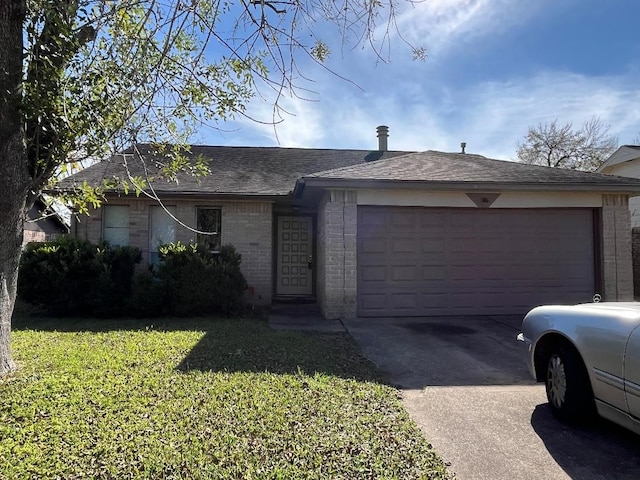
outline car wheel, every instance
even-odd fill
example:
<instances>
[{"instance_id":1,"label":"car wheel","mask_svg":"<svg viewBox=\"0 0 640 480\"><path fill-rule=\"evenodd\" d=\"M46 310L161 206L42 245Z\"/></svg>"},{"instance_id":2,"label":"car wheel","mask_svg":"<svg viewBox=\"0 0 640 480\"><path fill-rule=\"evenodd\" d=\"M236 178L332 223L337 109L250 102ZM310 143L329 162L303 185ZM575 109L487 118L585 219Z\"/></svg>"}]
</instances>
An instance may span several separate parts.
<instances>
[{"instance_id":1,"label":"car wheel","mask_svg":"<svg viewBox=\"0 0 640 480\"><path fill-rule=\"evenodd\" d=\"M577 352L572 348L562 345L553 350L548 358L545 382L547 398L553 414L562 421L570 423L576 423L583 422L592 417L595 407L589 378L583 363Z\"/></svg>"}]
</instances>

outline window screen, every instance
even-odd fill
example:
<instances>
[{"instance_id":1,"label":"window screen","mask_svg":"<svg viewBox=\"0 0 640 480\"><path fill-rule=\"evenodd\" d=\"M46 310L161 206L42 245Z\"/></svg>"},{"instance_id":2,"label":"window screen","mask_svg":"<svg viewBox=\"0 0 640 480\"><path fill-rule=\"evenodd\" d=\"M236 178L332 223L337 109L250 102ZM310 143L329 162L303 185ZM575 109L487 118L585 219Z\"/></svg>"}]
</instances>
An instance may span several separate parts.
<instances>
[{"instance_id":1,"label":"window screen","mask_svg":"<svg viewBox=\"0 0 640 480\"><path fill-rule=\"evenodd\" d=\"M158 247L176 241L176 222L173 217L175 217L175 206L169 206L164 207L157 205L150 207L149 216L150 233L149 238L149 262L154 265L158 263L159 259ZM170 212L170 214L165 211L165 208Z\"/></svg>"},{"instance_id":2,"label":"window screen","mask_svg":"<svg viewBox=\"0 0 640 480\"><path fill-rule=\"evenodd\" d=\"M120 206L112 205L110 206L104 206L103 229L103 239L112 245L129 246L129 206Z\"/></svg>"}]
</instances>

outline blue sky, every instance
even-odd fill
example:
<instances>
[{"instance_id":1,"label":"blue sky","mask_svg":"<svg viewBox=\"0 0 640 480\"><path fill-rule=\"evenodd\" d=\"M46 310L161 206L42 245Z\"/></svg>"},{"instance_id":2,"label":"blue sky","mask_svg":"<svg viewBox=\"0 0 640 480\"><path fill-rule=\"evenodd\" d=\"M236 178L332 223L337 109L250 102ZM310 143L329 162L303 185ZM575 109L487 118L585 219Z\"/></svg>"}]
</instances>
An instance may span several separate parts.
<instances>
[{"instance_id":1,"label":"blue sky","mask_svg":"<svg viewBox=\"0 0 640 480\"><path fill-rule=\"evenodd\" d=\"M373 149L377 147L375 126L383 124L390 126L389 148L397 150L424 150L459 151L461 141L467 142L467 152L503 159L515 159L516 146L531 126L557 119L561 123L572 122L577 127L592 116L599 116L622 145L632 143L640 137L640 32L637 21L640 16L640 2L632 0L425 0L412 6L405 6L397 18L402 35L411 42L425 47L429 57L423 62L411 60L411 53L397 38L393 39L389 63L377 62L372 51L358 47L341 49L339 36L329 29L324 37L333 51L328 66L348 81L301 61L300 66L313 81L302 84L313 92L305 94L306 99L286 98L281 102L288 112L277 127L243 120L221 124L215 129L204 127L193 141L215 145L231 145ZM247 113L268 123L272 116L269 102L257 97Z\"/></svg>"}]
</instances>

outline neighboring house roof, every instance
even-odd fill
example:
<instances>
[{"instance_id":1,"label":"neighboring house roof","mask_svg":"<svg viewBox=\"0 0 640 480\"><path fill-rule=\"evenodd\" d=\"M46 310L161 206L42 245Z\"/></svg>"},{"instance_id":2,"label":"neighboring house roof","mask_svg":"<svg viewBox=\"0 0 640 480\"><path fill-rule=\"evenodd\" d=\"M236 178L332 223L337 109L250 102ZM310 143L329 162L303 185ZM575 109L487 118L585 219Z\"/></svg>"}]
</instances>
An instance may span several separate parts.
<instances>
[{"instance_id":1,"label":"neighboring house roof","mask_svg":"<svg viewBox=\"0 0 640 480\"><path fill-rule=\"evenodd\" d=\"M613 166L626 162L632 161L640 158L640 145L622 145L595 171L604 173L608 172Z\"/></svg>"},{"instance_id":2,"label":"neighboring house roof","mask_svg":"<svg viewBox=\"0 0 640 480\"><path fill-rule=\"evenodd\" d=\"M153 188L159 194L172 194L273 195L288 195L294 187L297 179L307 174L405 154L410 152L394 151L315 149L269 147L242 147L192 146L190 157L201 155L209 159L210 175L198 178L185 173L178 174L178 182L158 180L153 182ZM149 154L150 149L149 145L142 145L137 148L146 157L144 162L130 151L112 157L87 168L59 183L57 190L68 190L85 181L94 186L100 185L103 179L121 178L126 179L125 159L130 176L145 176L145 168L150 176L157 174L158 170Z\"/></svg>"},{"instance_id":3,"label":"neighboring house roof","mask_svg":"<svg viewBox=\"0 0 640 480\"><path fill-rule=\"evenodd\" d=\"M65 234L69 233L70 229L69 225L62 216L60 216L56 210L46 204L42 199L39 198L35 200L34 204L27 214L27 219L24 228L28 230L40 230L48 234L53 233L58 233Z\"/></svg>"},{"instance_id":4,"label":"neighboring house roof","mask_svg":"<svg viewBox=\"0 0 640 480\"><path fill-rule=\"evenodd\" d=\"M427 182L430 188L497 188L506 188L563 189L635 192L640 191L640 180L571 170L531 165L487 158L480 155L471 154L425 151L377 161L365 164L356 165L305 175L298 182L295 193L300 193L305 186L374 186L379 188L387 185L394 188L408 187L424 188Z\"/></svg>"}]
</instances>

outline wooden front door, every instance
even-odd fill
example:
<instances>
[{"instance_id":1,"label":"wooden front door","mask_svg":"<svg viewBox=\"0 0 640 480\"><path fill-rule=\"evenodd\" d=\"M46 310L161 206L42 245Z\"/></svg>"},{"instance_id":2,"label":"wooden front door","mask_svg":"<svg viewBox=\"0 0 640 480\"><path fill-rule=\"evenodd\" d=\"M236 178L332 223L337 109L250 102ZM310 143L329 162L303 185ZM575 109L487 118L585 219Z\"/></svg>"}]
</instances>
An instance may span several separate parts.
<instances>
[{"instance_id":1,"label":"wooden front door","mask_svg":"<svg viewBox=\"0 0 640 480\"><path fill-rule=\"evenodd\" d=\"M305 296L312 295L313 275L312 266L313 262L312 251L312 217L302 216L280 216L277 223L278 231L277 281L276 294L281 295L294 295Z\"/></svg>"}]
</instances>

